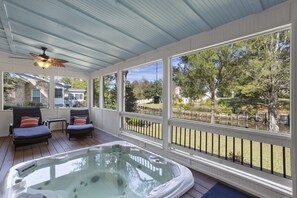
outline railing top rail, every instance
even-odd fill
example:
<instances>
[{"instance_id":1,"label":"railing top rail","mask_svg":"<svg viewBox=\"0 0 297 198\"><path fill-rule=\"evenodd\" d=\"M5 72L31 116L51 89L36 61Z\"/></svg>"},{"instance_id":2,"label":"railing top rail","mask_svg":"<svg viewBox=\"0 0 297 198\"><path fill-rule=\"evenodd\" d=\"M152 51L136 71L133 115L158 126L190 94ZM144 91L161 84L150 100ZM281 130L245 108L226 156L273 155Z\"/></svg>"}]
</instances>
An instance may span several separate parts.
<instances>
[{"instance_id":1,"label":"railing top rail","mask_svg":"<svg viewBox=\"0 0 297 198\"><path fill-rule=\"evenodd\" d=\"M267 132L258 130L231 126L217 124L213 124L205 122L194 121L177 119L176 118L172 118L169 120L169 124L175 126L193 129L196 130L210 132L217 134L233 137L245 139L260 142L281 146L287 147L291 148L291 136L288 134L283 134L271 132Z\"/></svg>"},{"instance_id":2,"label":"railing top rail","mask_svg":"<svg viewBox=\"0 0 297 198\"><path fill-rule=\"evenodd\" d=\"M120 116L128 117L132 118L136 118L145 120L158 123L162 123L163 120L161 116L148 115L144 114L135 113L127 112L120 112Z\"/></svg>"}]
</instances>

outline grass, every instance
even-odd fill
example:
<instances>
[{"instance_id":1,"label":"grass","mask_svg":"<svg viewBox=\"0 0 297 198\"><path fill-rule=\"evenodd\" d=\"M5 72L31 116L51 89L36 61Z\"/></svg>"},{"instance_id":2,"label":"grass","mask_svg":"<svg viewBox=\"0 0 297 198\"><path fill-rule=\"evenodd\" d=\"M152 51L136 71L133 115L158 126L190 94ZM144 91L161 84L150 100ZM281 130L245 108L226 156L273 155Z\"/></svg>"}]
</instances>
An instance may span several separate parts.
<instances>
[{"instance_id":1,"label":"grass","mask_svg":"<svg viewBox=\"0 0 297 198\"><path fill-rule=\"evenodd\" d=\"M157 103L159 104L151 103L144 103L146 104L141 104L141 106L152 108L158 109L162 109L163 107L163 103Z\"/></svg>"},{"instance_id":2,"label":"grass","mask_svg":"<svg viewBox=\"0 0 297 198\"><path fill-rule=\"evenodd\" d=\"M172 143L178 145L183 146L188 148L206 153L224 159L225 159L227 155L227 160L232 161L233 157L233 137L228 137L226 142L226 136L220 135L220 142L219 139L219 135L208 132L203 132L177 127L172 127ZM251 151L250 144L250 140L243 140L243 145L241 145L241 139L237 138L234 138L235 146L234 150L235 155L234 155L236 163L240 163L243 156L243 164L247 166L251 164L254 168L259 169L261 161L260 156L260 151L261 149L260 142L252 141L252 149ZM274 174L281 176L283 175L283 147L279 146L273 145L273 151L271 151L271 144L262 143L262 166L264 171L269 172L272 170L271 163L271 153L273 153L273 163L272 163ZM162 139L162 125L158 123L147 122L146 126L126 125L126 129L145 135L156 138ZM286 176L291 177L290 149L285 147L286 163ZM251 153L252 152L252 162L250 157ZM241 152L241 147L243 148Z\"/></svg>"}]
</instances>

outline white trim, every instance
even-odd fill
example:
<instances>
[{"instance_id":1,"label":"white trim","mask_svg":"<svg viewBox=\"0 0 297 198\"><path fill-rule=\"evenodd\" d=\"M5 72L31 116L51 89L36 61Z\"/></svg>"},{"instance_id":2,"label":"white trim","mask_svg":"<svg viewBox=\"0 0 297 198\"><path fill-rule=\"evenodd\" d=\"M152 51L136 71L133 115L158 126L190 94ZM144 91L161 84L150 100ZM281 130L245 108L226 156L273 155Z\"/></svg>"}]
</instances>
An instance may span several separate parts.
<instances>
[{"instance_id":1,"label":"white trim","mask_svg":"<svg viewBox=\"0 0 297 198\"><path fill-rule=\"evenodd\" d=\"M258 130L252 129L248 129L240 127L237 127L225 125L214 124L203 122L194 121L188 120L184 120L173 118L169 120L169 124L172 126L176 126L181 127L197 130L203 131L210 132L217 134L223 135L250 140L276 145L287 147L291 148L291 139L290 135L286 134L282 134L269 132L262 132Z\"/></svg>"},{"instance_id":2,"label":"white trim","mask_svg":"<svg viewBox=\"0 0 297 198\"><path fill-rule=\"evenodd\" d=\"M162 128L163 134L163 147L164 151L167 151L168 150L168 146L171 141L171 127L169 127L169 125L168 121L170 117L172 109L171 103L172 99L171 92L171 68L170 61L168 57L163 57L163 88L162 93L163 107L162 114L163 124L162 122L163 130Z\"/></svg>"},{"instance_id":3,"label":"white trim","mask_svg":"<svg viewBox=\"0 0 297 198\"><path fill-rule=\"evenodd\" d=\"M162 59L158 59L154 60L151 61L147 62L146 62L142 64L138 64L134 66L128 67L124 69L122 69L122 71L126 71L132 69L144 66L147 66L158 62L162 62Z\"/></svg>"},{"instance_id":4,"label":"white trim","mask_svg":"<svg viewBox=\"0 0 297 198\"><path fill-rule=\"evenodd\" d=\"M290 71L290 81L291 79L290 86L290 112L291 116L290 123L291 141L292 145L291 152L291 169L293 184L293 197L297 197L297 156L296 158L297 152L297 121L296 123L297 115L297 63L297 19L296 19L292 22L291 35L291 42L290 55L291 53L290 66L291 70Z\"/></svg>"},{"instance_id":5,"label":"white trim","mask_svg":"<svg viewBox=\"0 0 297 198\"><path fill-rule=\"evenodd\" d=\"M266 30L260 32L254 33L240 37L214 44L206 46L192 50L185 52L173 55L169 58L176 58L180 56L183 56L188 55L192 53L197 53L195 52L203 51L209 49L226 45L241 41L247 40L253 38L267 34L272 33L279 31L285 30L289 30L291 26L290 24L286 24L286 25L281 26Z\"/></svg>"},{"instance_id":6,"label":"white trim","mask_svg":"<svg viewBox=\"0 0 297 198\"><path fill-rule=\"evenodd\" d=\"M153 145L157 144L156 143L160 145L158 147L162 148L162 143L163 141L159 139L151 137L151 136L144 135L133 131L126 130L122 128L119 130L121 131L119 135L119 136L123 136L123 135L127 137L137 139L144 142L149 142Z\"/></svg>"},{"instance_id":7,"label":"white trim","mask_svg":"<svg viewBox=\"0 0 297 198\"><path fill-rule=\"evenodd\" d=\"M34 93L33 95L34 90L38 90L39 92L39 102L41 102L41 93L40 89L34 88L31 90L31 101L34 102L33 100L34 96L33 97ZM36 97L35 96L35 98L36 98Z\"/></svg>"},{"instance_id":8,"label":"white trim","mask_svg":"<svg viewBox=\"0 0 297 198\"><path fill-rule=\"evenodd\" d=\"M136 118L149 121L158 123L162 123L163 119L161 116L156 116L143 114L128 112L119 112L120 116L124 117L135 118Z\"/></svg>"}]
</instances>

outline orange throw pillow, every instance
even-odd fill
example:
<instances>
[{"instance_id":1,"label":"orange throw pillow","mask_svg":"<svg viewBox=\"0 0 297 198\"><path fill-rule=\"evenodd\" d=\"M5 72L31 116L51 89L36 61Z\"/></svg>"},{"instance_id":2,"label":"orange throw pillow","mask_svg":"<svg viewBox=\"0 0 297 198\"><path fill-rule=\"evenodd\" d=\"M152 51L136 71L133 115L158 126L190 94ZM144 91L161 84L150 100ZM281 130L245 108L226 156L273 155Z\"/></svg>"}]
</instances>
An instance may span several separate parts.
<instances>
[{"instance_id":1,"label":"orange throw pillow","mask_svg":"<svg viewBox=\"0 0 297 198\"><path fill-rule=\"evenodd\" d=\"M74 116L74 125L81 125L86 124L87 117L84 117Z\"/></svg>"},{"instance_id":2,"label":"orange throw pillow","mask_svg":"<svg viewBox=\"0 0 297 198\"><path fill-rule=\"evenodd\" d=\"M29 127L33 127L38 126L39 118L40 117L38 117L22 116L21 118L21 122L20 127L22 128Z\"/></svg>"}]
</instances>

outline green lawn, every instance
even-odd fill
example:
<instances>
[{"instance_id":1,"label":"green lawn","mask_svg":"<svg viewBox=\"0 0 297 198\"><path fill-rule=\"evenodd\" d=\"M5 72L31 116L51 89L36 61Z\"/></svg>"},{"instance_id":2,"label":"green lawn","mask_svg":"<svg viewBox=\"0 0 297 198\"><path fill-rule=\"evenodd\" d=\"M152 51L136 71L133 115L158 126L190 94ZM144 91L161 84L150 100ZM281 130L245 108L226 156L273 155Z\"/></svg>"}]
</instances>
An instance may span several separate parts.
<instances>
[{"instance_id":1,"label":"green lawn","mask_svg":"<svg viewBox=\"0 0 297 198\"><path fill-rule=\"evenodd\" d=\"M157 103L159 104L151 103L145 103L147 104L143 104L140 106L150 107L148 108L162 109L163 107L163 103Z\"/></svg>"}]
</instances>

